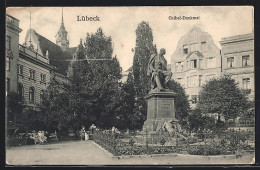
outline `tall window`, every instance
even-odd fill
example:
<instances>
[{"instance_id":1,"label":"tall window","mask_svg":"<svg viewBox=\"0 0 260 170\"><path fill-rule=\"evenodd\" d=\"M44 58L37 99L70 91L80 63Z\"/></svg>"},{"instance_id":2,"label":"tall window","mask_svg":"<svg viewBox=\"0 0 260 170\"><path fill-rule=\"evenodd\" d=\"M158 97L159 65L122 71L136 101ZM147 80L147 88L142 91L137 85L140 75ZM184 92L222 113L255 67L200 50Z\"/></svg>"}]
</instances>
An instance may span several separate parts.
<instances>
[{"instance_id":1,"label":"tall window","mask_svg":"<svg viewBox=\"0 0 260 170\"><path fill-rule=\"evenodd\" d=\"M46 80L46 75L44 74L39 75L41 76L41 82L44 82L45 84Z\"/></svg>"},{"instance_id":2,"label":"tall window","mask_svg":"<svg viewBox=\"0 0 260 170\"><path fill-rule=\"evenodd\" d=\"M206 42L201 42L201 51L206 51Z\"/></svg>"},{"instance_id":3,"label":"tall window","mask_svg":"<svg viewBox=\"0 0 260 170\"><path fill-rule=\"evenodd\" d=\"M250 88L250 78L244 78L243 81L243 89L245 90L249 90Z\"/></svg>"},{"instance_id":4,"label":"tall window","mask_svg":"<svg viewBox=\"0 0 260 170\"><path fill-rule=\"evenodd\" d=\"M6 50L11 50L11 37L10 36L6 36Z\"/></svg>"},{"instance_id":5,"label":"tall window","mask_svg":"<svg viewBox=\"0 0 260 170\"><path fill-rule=\"evenodd\" d=\"M34 87L30 87L29 90L29 101L30 103L34 103L34 99L35 93Z\"/></svg>"},{"instance_id":6,"label":"tall window","mask_svg":"<svg viewBox=\"0 0 260 170\"><path fill-rule=\"evenodd\" d=\"M245 67L249 65L248 61L249 63L249 55L245 55L247 56L242 56L242 66Z\"/></svg>"},{"instance_id":7,"label":"tall window","mask_svg":"<svg viewBox=\"0 0 260 170\"><path fill-rule=\"evenodd\" d=\"M199 75L199 86L202 86L202 75Z\"/></svg>"},{"instance_id":8,"label":"tall window","mask_svg":"<svg viewBox=\"0 0 260 170\"><path fill-rule=\"evenodd\" d=\"M30 69L29 73L29 77L32 79L35 79L35 70Z\"/></svg>"},{"instance_id":9,"label":"tall window","mask_svg":"<svg viewBox=\"0 0 260 170\"><path fill-rule=\"evenodd\" d=\"M24 94L23 85L20 83L19 82L17 89L18 87L17 91L20 99L23 100L24 96Z\"/></svg>"},{"instance_id":10,"label":"tall window","mask_svg":"<svg viewBox=\"0 0 260 170\"><path fill-rule=\"evenodd\" d=\"M41 105L44 99L44 92L45 91L41 90L40 95L40 101Z\"/></svg>"},{"instance_id":11,"label":"tall window","mask_svg":"<svg viewBox=\"0 0 260 170\"><path fill-rule=\"evenodd\" d=\"M228 68L232 68L234 65L233 66L234 62L234 57L230 57L228 58L227 59L227 64Z\"/></svg>"},{"instance_id":12,"label":"tall window","mask_svg":"<svg viewBox=\"0 0 260 170\"><path fill-rule=\"evenodd\" d=\"M207 58L207 68L215 68L216 66L216 58L214 57L209 57L211 58Z\"/></svg>"},{"instance_id":13,"label":"tall window","mask_svg":"<svg viewBox=\"0 0 260 170\"><path fill-rule=\"evenodd\" d=\"M19 75L23 75L23 65L18 65L18 73Z\"/></svg>"},{"instance_id":14,"label":"tall window","mask_svg":"<svg viewBox=\"0 0 260 170\"><path fill-rule=\"evenodd\" d=\"M193 87L197 86L197 76L195 75L196 76L191 76L190 79L190 86Z\"/></svg>"},{"instance_id":15,"label":"tall window","mask_svg":"<svg viewBox=\"0 0 260 170\"><path fill-rule=\"evenodd\" d=\"M6 90L7 96L10 92L10 78L7 78L6 81Z\"/></svg>"},{"instance_id":16,"label":"tall window","mask_svg":"<svg viewBox=\"0 0 260 170\"><path fill-rule=\"evenodd\" d=\"M6 57L6 70L9 71L10 71L10 58L8 57Z\"/></svg>"},{"instance_id":17,"label":"tall window","mask_svg":"<svg viewBox=\"0 0 260 170\"><path fill-rule=\"evenodd\" d=\"M190 77L187 77L187 87L191 86L190 85Z\"/></svg>"},{"instance_id":18,"label":"tall window","mask_svg":"<svg viewBox=\"0 0 260 170\"><path fill-rule=\"evenodd\" d=\"M183 71L183 62L176 62L176 71L178 72Z\"/></svg>"},{"instance_id":19,"label":"tall window","mask_svg":"<svg viewBox=\"0 0 260 170\"><path fill-rule=\"evenodd\" d=\"M184 45L183 48L183 54L188 54L188 45Z\"/></svg>"},{"instance_id":20,"label":"tall window","mask_svg":"<svg viewBox=\"0 0 260 170\"><path fill-rule=\"evenodd\" d=\"M191 69L193 69L197 68L197 60L195 59L196 60L191 60L190 64L191 62Z\"/></svg>"}]
</instances>

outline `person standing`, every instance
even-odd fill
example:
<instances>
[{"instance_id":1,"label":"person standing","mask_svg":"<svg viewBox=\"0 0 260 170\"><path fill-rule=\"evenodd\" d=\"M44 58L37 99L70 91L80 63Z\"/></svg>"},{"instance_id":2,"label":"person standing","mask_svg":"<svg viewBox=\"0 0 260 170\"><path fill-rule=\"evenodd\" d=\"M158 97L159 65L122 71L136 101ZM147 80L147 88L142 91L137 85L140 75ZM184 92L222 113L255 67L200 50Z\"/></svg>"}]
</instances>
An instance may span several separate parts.
<instances>
[{"instance_id":1,"label":"person standing","mask_svg":"<svg viewBox=\"0 0 260 170\"><path fill-rule=\"evenodd\" d=\"M86 134L85 127L83 125L80 131L80 133L81 141L85 139L85 132Z\"/></svg>"}]
</instances>

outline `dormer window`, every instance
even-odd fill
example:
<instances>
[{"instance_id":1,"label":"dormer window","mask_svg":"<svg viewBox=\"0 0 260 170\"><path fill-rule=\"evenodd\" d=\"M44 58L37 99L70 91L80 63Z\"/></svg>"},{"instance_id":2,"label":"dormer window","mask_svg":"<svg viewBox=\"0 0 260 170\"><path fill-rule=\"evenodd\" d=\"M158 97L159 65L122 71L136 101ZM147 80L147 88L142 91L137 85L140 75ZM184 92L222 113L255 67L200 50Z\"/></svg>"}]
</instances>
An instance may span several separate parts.
<instances>
[{"instance_id":1,"label":"dormer window","mask_svg":"<svg viewBox=\"0 0 260 170\"><path fill-rule=\"evenodd\" d=\"M197 68L197 59L193 59L195 60L191 60L190 62L191 66L191 69L193 69Z\"/></svg>"}]
</instances>

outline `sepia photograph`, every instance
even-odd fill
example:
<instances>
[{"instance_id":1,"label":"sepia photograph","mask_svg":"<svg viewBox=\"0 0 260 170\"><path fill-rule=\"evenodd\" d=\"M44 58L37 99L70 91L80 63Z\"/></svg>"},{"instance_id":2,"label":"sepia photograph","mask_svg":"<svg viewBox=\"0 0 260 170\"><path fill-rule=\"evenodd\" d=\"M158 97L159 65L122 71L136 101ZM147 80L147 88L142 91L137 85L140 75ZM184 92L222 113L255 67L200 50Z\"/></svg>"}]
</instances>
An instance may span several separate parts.
<instances>
[{"instance_id":1,"label":"sepia photograph","mask_svg":"<svg viewBox=\"0 0 260 170\"><path fill-rule=\"evenodd\" d=\"M5 98L5 156L6 166L57 165L78 165L85 166L108 165L251 165L255 163L255 72L254 49L254 6L150 6L64 7L6 7L5 58Z\"/></svg>"}]
</instances>

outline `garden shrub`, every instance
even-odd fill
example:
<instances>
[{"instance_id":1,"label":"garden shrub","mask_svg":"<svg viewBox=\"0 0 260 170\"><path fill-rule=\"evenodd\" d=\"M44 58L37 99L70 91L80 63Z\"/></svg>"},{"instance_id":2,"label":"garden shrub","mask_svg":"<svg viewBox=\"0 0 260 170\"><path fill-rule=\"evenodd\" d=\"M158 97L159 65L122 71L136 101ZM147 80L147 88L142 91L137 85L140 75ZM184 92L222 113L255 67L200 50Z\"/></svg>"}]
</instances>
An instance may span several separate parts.
<instances>
[{"instance_id":1,"label":"garden shrub","mask_svg":"<svg viewBox=\"0 0 260 170\"><path fill-rule=\"evenodd\" d=\"M115 151L117 155L136 155L153 154L161 154L172 153L176 152L176 147L174 146L154 146L148 145L148 150L145 145L140 145L132 144L131 146L131 142L127 142L119 141L118 142L115 148Z\"/></svg>"},{"instance_id":2,"label":"garden shrub","mask_svg":"<svg viewBox=\"0 0 260 170\"><path fill-rule=\"evenodd\" d=\"M189 154L194 155L221 155L228 154L227 149L227 148L215 145L192 145L194 146L189 146L188 151Z\"/></svg>"}]
</instances>

